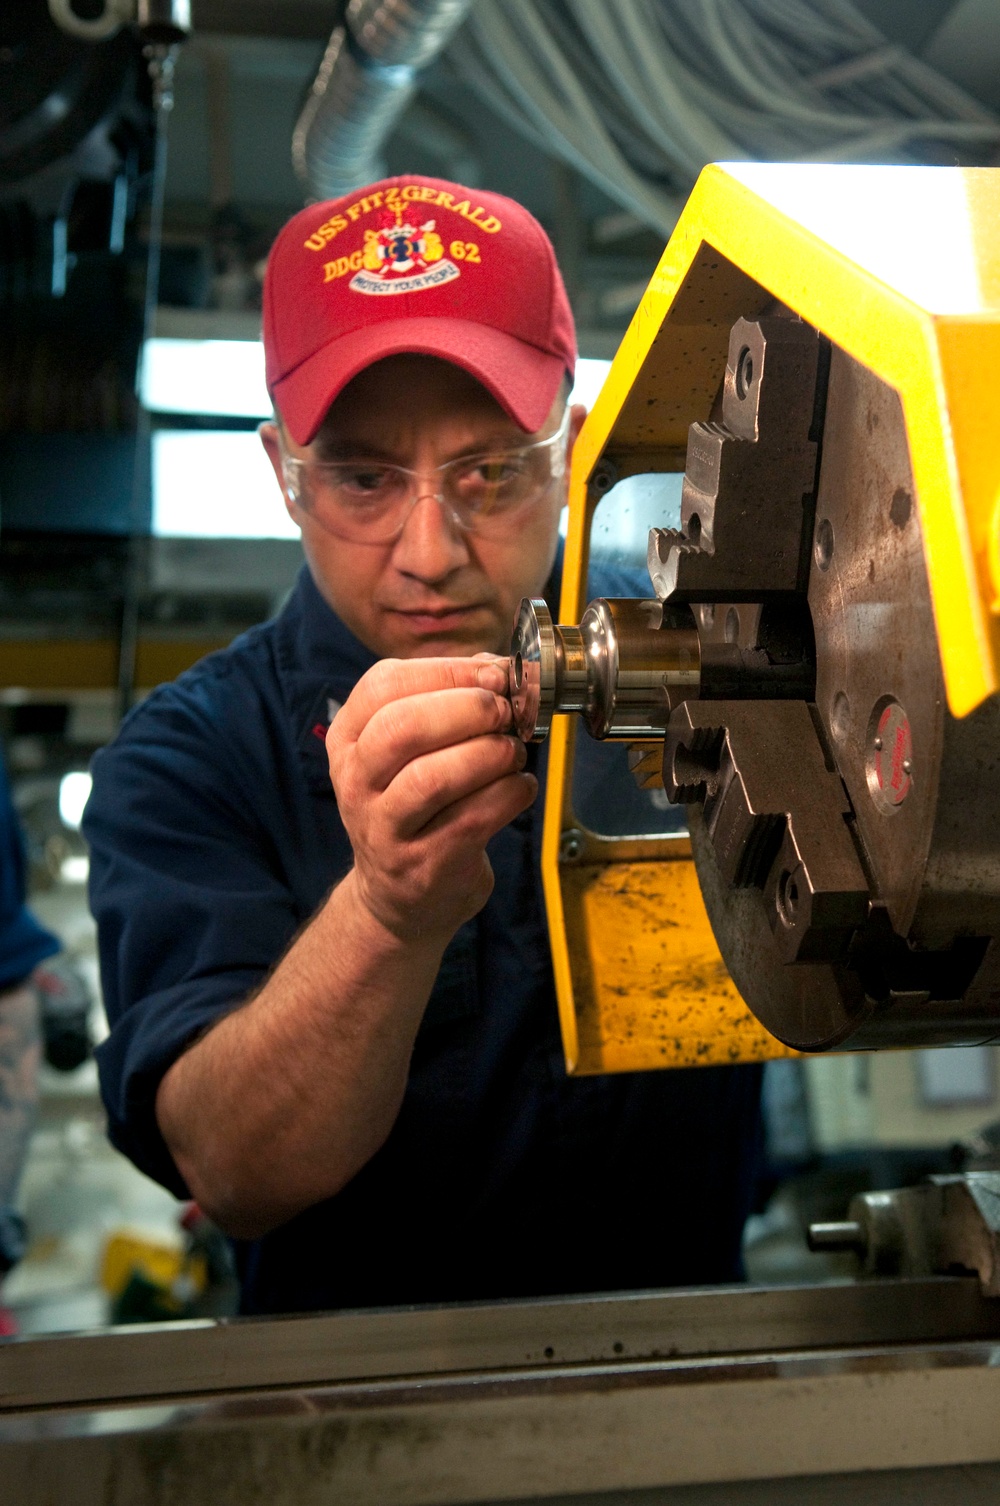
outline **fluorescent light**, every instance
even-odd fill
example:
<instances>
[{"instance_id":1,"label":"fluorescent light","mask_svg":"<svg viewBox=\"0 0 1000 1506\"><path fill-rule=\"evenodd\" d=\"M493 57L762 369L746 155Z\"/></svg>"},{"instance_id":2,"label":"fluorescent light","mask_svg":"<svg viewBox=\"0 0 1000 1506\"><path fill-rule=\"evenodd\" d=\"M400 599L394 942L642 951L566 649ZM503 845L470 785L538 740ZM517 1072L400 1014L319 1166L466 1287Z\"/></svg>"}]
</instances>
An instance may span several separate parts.
<instances>
[{"instance_id":1,"label":"fluorescent light","mask_svg":"<svg viewBox=\"0 0 1000 1506\"><path fill-rule=\"evenodd\" d=\"M270 418L273 409L265 385L263 345L261 341L154 337L145 342L140 380L140 396L145 407L152 411L228 417ZM570 400L592 407L610 367L609 359L579 358Z\"/></svg>"},{"instance_id":2,"label":"fluorescent light","mask_svg":"<svg viewBox=\"0 0 1000 1506\"><path fill-rule=\"evenodd\" d=\"M91 791L92 781L90 773L86 771L71 771L63 776L60 782L58 800L59 816L64 825L73 830L79 830L84 809Z\"/></svg>"},{"instance_id":3,"label":"fluorescent light","mask_svg":"<svg viewBox=\"0 0 1000 1506\"><path fill-rule=\"evenodd\" d=\"M981 279L988 278L995 228L994 211L976 188L976 178L965 170L942 166L738 162L721 164L728 173L826 245L919 306L940 316L995 312L995 300Z\"/></svg>"},{"instance_id":4,"label":"fluorescent light","mask_svg":"<svg viewBox=\"0 0 1000 1506\"><path fill-rule=\"evenodd\" d=\"M200 430L163 430L152 435L152 531L155 536L214 538L299 538L299 531L288 515L272 469L256 433Z\"/></svg>"},{"instance_id":5,"label":"fluorescent light","mask_svg":"<svg viewBox=\"0 0 1000 1506\"><path fill-rule=\"evenodd\" d=\"M237 417L264 418L271 416L272 407L265 383L263 346L261 341L239 340L198 340L156 337L148 340L144 345L139 394L145 407L152 411Z\"/></svg>"},{"instance_id":6,"label":"fluorescent light","mask_svg":"<svg viewBox=\"0 0 1000 1506\"><path fill-rule=\"evenodd\" d=\"M85 855L69 855L62 860L60 867L60 876L63 882L73 884L86 884L89 877L89 858Z\"/></svg>"}]
</instances>

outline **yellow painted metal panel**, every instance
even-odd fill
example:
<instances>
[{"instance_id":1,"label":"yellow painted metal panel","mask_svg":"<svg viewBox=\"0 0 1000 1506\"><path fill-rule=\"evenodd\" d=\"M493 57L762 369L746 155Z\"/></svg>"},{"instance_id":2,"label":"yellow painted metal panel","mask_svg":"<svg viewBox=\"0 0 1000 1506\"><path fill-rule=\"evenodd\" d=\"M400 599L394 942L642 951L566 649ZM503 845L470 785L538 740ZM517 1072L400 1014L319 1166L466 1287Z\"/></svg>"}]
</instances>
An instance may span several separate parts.
<instances>
[{"instance_id":1,"label":"yellow painted metal panel","mask_svg":"<svg viewBox=\"0 0 1000 1506\"><path fill-rule=\"evenodd\" d=\"M966 715L1000 686L1000 432L992 390L1000 360L1000 169L944 169L740 164L709 167L702 173L635 315L573 454L561 621L577 622L583 607L592 509L587 483L604 453L624 470L682 468L688 424L708 418L722 372L730 326L738 316L755 317L777 302L788 307L899 392L904 412L946 686L953 715ZM602 871L559 863L560 835L576 823L569 796L574 728L559 718L552 734L543 849L543 872L565 1049L570 1071L617 1070L788 1054L762 1027L747 1028L747 1012L718 960L690 859L610 861ZM663 939L630 951L591 934L615 935L615 911L659 927Z\"/></svg>"},{"instance_id":2,"label":"yellow painted metal panel","mask_svg":"<svg viewBox=\"0 0 1000 1506\"><path fill-rule=\"evenodd\" d=\"M589 1063L581 1063L576 1010L577 997L584 998L592 986L588 959L577 951L571 955L563 899L563 869L560 863L560 843L563 830L576 824L568 807L571 778L570 741L574 731L568 717L556 717L550 733L541 865L561 1033L567 1072L589 1071ZM569 544L567 540L567 567L564 575L563 600L570 585ZM571 534L574 529L571 511Z\"/></svg>"},{"instance_id":3,"label":"yellow painted metal panel","mask_svg":"<svg viewBox=\"0 0 1000 1506\"><path fill-rule=\"evenodd\" d=\"M641 1070L657 1066L707 1066L793 1054L773 1039L745 1006L722 963L702 901L691 861L660 861L568 866L563 875L563 901L570 952L577 958L576 1028L579 1074Z\"/></svg>"},{"instance_id":4,"label":"yellow painted metal panel","mask_svg":"<svg viewBox=\"0 0 1000 1506\"><path fill-rule=\"evenodd\" d=\"M136 676L137 684L145 688L173 680L208 654L227 646L231 639L223 635L198 640L141 638L138 645Z\"/></svg>"},{"instance_id":5,"label":"yellow painted metal panel","mask_svg":"<svg viewBox=\"0 0 1000 1506\"><path fill-rule=\"evenodd\" d=\"M117 648L112 640L71 640L6 640L0 643L0 686L28 689L90 689L110 687L116 683Z\"/></svg>"},{"instance_id":6,"label":"yellow painted metal panel","mask_svg":"<svg viewBox=\"0 0 1000 1506\"><path fill-rule=\"evenodd\" d=\"M991 403L984 394L993 373L1000 373L1000 320L987 323L962 319L947 319L937 324L938 350L954 445L959 485L964 502L969 541L982 597L995 621L1000 606L1000 404ZM945 593L965 591L965 577L956 574L951 580L941 580L940 590Z\"/></svg>"},{"instance_id":7,"label":"yellow painted metal panel","mask_svg":"<svg viewBox=\"0 0 1000 1506\"><path fill-rule=\"evenodd\" d=\"M112 639L20 640L0 640L0 686L34 690L112 689L117 685L118 644ZM140 639L137 653L137 684L144 689L173 679L207 654L225 646L230 640L224 637L193 639Z\"/></svg>"}]
</instances>

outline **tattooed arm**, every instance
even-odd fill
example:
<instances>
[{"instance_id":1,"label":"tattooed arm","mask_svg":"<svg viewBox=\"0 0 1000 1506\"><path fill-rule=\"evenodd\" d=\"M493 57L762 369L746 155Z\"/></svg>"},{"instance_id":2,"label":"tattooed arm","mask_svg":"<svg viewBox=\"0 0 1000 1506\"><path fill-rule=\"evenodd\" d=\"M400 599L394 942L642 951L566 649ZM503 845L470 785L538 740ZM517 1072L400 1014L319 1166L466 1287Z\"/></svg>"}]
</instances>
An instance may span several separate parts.
<instances>
[{"instance_id":1,"label":"tattooed arm","mask_svg":"<svg viewBox=\"0 0 1000 1506\"><path fill-rule=\"evenodd\" d=\"M41 1057L41 1038L37 995L28 984L0 992L0 1208L13 1203L36 1114L38 1099L38 1069Z\"/></svg>"}]
</instances>

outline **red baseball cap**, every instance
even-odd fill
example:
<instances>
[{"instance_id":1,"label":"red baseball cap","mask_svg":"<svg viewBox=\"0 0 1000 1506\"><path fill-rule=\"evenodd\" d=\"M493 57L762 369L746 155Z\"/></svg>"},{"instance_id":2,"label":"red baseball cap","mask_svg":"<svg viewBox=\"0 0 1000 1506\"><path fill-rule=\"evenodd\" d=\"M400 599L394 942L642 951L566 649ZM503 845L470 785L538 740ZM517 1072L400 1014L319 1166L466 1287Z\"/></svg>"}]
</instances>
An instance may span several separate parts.
<instances>
[{"instance_id":1,"label":"red baseball cap","mask_svg":"<svg viewBox=\"0 0 1000 1506\"><path fill-rule=\"evenodd\" d=\"M486 387L520 428L533 433L543 425L565 372L572 375L577 355L573 319L551 242L533 215L510 198L416 175L386 179L338 199L308 206L284 225L269 254L263 294L263 335L268 389L295 442L304 446L314 438L332 401L355 375L381 358L404 352L437 356L462 367Z\"/></svg>"}]
</instances>

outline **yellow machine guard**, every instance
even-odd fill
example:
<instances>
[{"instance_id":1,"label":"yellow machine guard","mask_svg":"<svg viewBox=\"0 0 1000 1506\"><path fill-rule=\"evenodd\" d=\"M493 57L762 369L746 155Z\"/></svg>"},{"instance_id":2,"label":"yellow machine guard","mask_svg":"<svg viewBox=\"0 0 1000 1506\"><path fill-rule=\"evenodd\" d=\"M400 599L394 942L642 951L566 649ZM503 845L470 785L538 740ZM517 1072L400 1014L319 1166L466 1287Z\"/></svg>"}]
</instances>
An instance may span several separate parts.
<instances>
[{"instance_id":1,"label":"yellow machine guard","mask_svg":"<svg viewBox=\"0 0 1000 1506\"><path fill-rule=\"evenodd\" d=\"M777 299L894 388L902 399L948 701L953 715L965 716L1000 687L1000 415L994 387L1000 373L1000 169L736 164L704 169L637 310L574 451L560 621L577 623L584 608L591 520L600 495L591 483L603 457L613 457L617 474L683 470L689 424L708 419L725 365L730 326L741 316L753 319ZM585 830L574 816L570 791L576 718L558 717L551 733L542 866L567 1069L582 1074L749 1061L794 1054L763 1029L744 1004L726 972L711 932L686 838L613 840Z\"/></svg>"}]
</instances>

